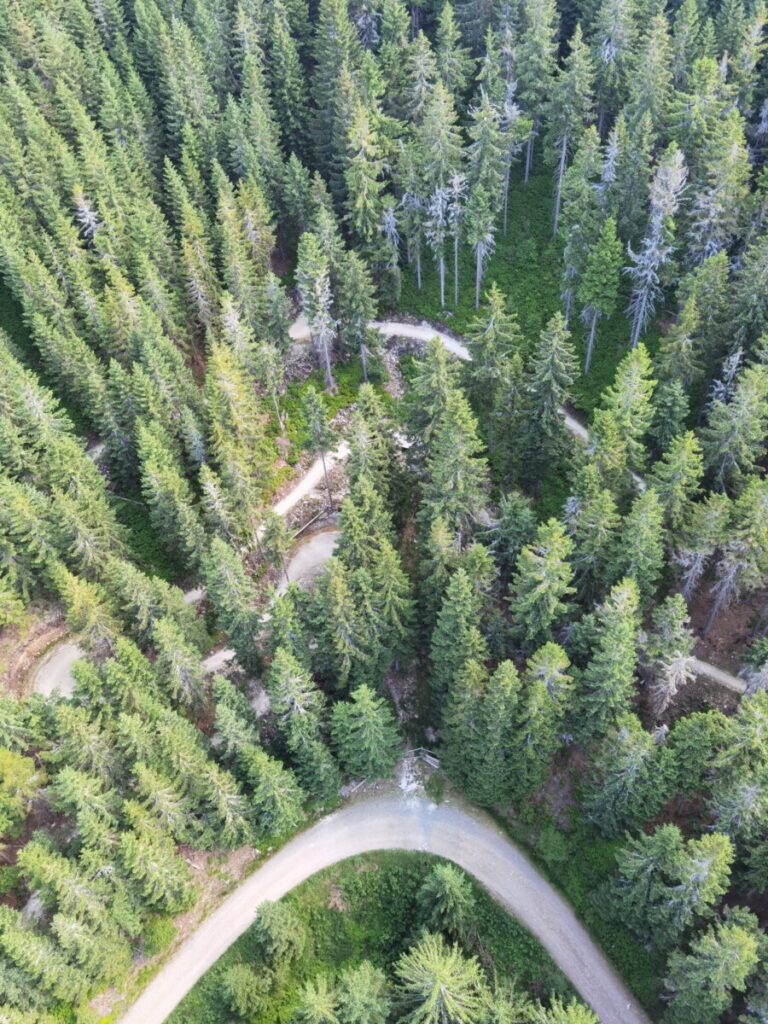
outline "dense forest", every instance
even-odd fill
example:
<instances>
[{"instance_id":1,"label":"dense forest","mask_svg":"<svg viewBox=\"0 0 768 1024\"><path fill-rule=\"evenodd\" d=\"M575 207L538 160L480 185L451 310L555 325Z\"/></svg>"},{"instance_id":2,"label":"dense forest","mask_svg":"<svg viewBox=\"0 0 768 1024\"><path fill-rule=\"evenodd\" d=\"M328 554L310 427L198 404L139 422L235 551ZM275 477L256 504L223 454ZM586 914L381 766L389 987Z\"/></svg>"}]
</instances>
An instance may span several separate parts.
<instances>
[{"instance_id":1,"label":"dense forest","mask_svg":"<svg viewBox=\"0 0 768 1024\"><path fill-rule=\"evenodd\" d=\"M199 888L188 853L274 845L338 800L342 784L389 777L406 748L429 746L452 785L516 830L532 825L554 876L588 847L603 859L576 901L655 1019L675 1024L768 1020L768 480L768 67L765 5L747 0L258 0L0 0L0 625L7 636L40 609L59 608L82 651L71 696L0 692L0 1021L11 1024L98 1020L88 1000L125 977L167 919L193 906ZM436 919L405 966L420 976L405 1011L379 977L380 1002L363 1021L578 1024L594 1019L583 1006L494 988L485 965ZM327 494L315 507L340 530L334 554L312 586L283 585L295 527L271 503L318 458ZM714 635L729 659L740 659L744 697L720 702L696 682L696 653L714 660ZM375 319L410 315L442 327L441 338L405 344ZM297 1021L336 1023L336 996L313 1015L311 980ZM225 674L208 672L200 658L225 641L237 656ZM458 979L447 1005L427 996L440 976ZM738 618L748 623L736 646L727 642Z\"/></svg>"}]
</instances>

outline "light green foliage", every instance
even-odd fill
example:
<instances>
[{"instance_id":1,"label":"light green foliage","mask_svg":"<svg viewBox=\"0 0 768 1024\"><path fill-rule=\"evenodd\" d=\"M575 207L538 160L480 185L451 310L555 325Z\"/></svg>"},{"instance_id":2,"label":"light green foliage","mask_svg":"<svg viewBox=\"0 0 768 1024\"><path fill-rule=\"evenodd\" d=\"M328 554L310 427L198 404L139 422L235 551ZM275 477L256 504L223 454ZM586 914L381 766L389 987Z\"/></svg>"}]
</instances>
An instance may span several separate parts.
<instances>
[{"instance_id":1,"label":"light green foliage","mask_svg":"<svg viewBox=\"0 0 768 1024\"><path fill-rule=\"evenodd\" d=\"M24 814L40 788L46 781L45 773L37 767L31 758L25 757L4 748L0 748L0 837L11 838L16 835L23 821Z\"/></svg>"},{"instance_id":2,"label":"light green foliage","mask_svg":"<svg viewBox=\"0 0 768 1024\"><path fill-rule=\"evenodd\" d=\"M732 920L714 925L692 942L690 954L675 950L670 956L667 967L666 985L670 1001L665 1019L672 1024L714 1024L730 1006L733 993L743 991L748 978L758 963L758 946L755 917L743 911Z\"/></svg>"},{"instance_id":3,"label":"light green foliage","mask_svg":"<svg viewBox=\"0 0 768 1024\"><path fill-rule=\"evenodd\" d=\"M420 942L399 960L395 969L399 993L407 1009L403 1021L409 1024L438 1024L446 1020L456 1024L473 1024L486 998L485 986L477 959L465 959L457 946L448 946L441 936L426 933Z\"/></svg>"}]
</instances>

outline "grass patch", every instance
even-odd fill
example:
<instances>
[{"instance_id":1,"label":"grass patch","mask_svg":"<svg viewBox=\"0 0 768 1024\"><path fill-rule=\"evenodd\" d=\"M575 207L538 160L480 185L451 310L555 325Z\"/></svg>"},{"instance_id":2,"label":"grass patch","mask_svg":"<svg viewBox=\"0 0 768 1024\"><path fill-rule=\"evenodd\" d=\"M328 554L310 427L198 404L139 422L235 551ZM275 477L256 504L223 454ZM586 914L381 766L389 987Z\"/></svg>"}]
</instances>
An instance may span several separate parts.
<instances>
[{"instance_id":1,"label":"grass patch","mask_svg":"<svg viewBox=\"0 0 768 1024\"><path fill-rule=\"evenodd\" d=\"M300 459L305 430L305 422L303 408L304 395L308 387L312 386L322 395L328 417L333 419L341 410L351 407L357 400L358 391L363 381L362 367L359 358L354 358L334 366L332 373L336 386L335 392L326 392L324 371L316 369L303 381L290 381L280 404L285 423L285 434L291 444L286 461L294 465ZM387 409L393 404L393 399L383 387L380 380L370 376L369 380ZM278 429L273 417L270 421L272 434L277 435Z\"/></svg>"},{"instance_id":2,"label":"grass patch","mask_svg":"<svg viewBox=\"0 0 768 1024\"><path fill-rule=\"evenodd\" d=\"M365 959L385 970L418 938L421 925L416 898L419 888L439 858L423 854L395 851L387 851L349 859L319 873L284 897L307 930L307 948L271 1006L258 1015L259 1024L276 1024L290 1019L302 983L319 974L334 974ZM472 879L476 902L474 926L486 962L493 963L499 979L515 977L520 986L538 994L555 993L572 994L570 985L535 939L514 918L509 915ZM251 932L246 932L198 983L169 1018L169 1024L228 1024L232 1017L220 998L220 978L227 967L237 963L256 964L256 955Z\"/></svg>"}]
</instances>

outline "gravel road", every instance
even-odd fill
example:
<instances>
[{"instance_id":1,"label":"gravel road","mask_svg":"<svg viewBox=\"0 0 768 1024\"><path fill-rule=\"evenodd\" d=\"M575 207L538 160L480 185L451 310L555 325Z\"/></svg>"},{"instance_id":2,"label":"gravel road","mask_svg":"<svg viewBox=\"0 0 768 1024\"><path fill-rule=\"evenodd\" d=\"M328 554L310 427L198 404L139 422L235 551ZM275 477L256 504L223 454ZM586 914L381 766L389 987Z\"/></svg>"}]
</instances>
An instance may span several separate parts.
<instances>
[{"instance_id":1,"label":"gravel road","mask_svg":"<svg viewBox=\"0 0 768 1024\"><path fill-rule=\"evenodd\" d=\"M404 849L438 854L459 864L474 876L536 936L604 1024L651 1024L647 1017L574 914L569 904L545 881L518 848L481 812L455 799L436 805L423 798L392 791L354 801L289 842L243 883L199 927L155 977L121 1019L121 1024L161 1024L196 982L253 922L261 901L276 900L316 872L350 856L382 849Z\"/></svg>"}]
</instances>

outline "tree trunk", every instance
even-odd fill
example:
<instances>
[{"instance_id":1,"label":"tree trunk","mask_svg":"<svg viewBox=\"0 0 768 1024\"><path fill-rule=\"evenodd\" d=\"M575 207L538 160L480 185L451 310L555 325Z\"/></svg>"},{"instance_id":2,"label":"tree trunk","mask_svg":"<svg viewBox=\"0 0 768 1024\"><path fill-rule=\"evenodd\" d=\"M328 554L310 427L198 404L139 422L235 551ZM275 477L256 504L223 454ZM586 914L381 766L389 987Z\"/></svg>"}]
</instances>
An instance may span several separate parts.
<instances>
[{"instance_id":1,"label":"tree trunk","mask_svg":"<svg viewBox=\"0 0 768 1024\"><path fill-rule=\"evenodd\" d=\"M324 363L326 390L330 391L334 391L334 382L332 374L331 365L329 346L326 338L323 338L322 343L322 351Z\"/></svg>"},{"instance_id":2,"label":"tree trunk","mask_svg":"<svg viewBox=\"0 0 768 1024\"><path fill-rule=\"evenodd\" d=\"M508 212L509 190L511 171L511 165L509 159L506 164L503 187L503 232L506 236L508 229Z\"/></svg>"},{"instance_id":3,"label":"tree trunk","mask_svg":"<svg viewBox=\"0 0 768 1024\"><path fill-rule=\"evenodd\" d=\"M532 166L534 142L539 128L539 119L535 118L533 128L528 140L526 154L525 170L524 175L524 183L528 182Z\"/></svg>"},{"instance_id":4,"label":"tree trunk","mask_svg":"<svg viewBox=\"0 0 768 1024\"><path fill-rule=\"evenodd\" d=\"M417 288L421 291L422 284L421 261L421 257L420 246L417 246L415 258L416 262Z\"/></svg>"},{"instance_id":5,"label":"tree trunk","mask_svg":"<svg viewBox=\"0 0 768 1024\"><path fill-rule=\"evenodd\" d=\"M275 411L280 431L282 432L284 428L283 420L281 416L277 399L277 395L273 392L272 398Z\"/></svg>"},{"instance_id":6,"label":"tree trunk","mask_svg":"<svg viewBox=\"0 0 768 1024\"><path fill-rule=\"evenodd\" d=\"M458 228L454 236L454 307L458 306L459 284L458 257L459 233L458 235Z\"/></svg>"},{"instance_id":7,"label":"tree trunk","mask_svg":"<svg viewBox=\"0 0 768 1024\"><path fill-rule=\"evenodd\" d=\"M439 261L440 294L440 300L441 308L445 308L445 257L441 254Z\"/></svg>"},{"instance_id":8,"label":"tree trunk","mask_svg":"<svg viewBox=\"0 0 768 1024\"><path fill-rule=\"evenodd\" d=\"M366 346L362 342L360 350L361 359L363 374L364 382L368 384L367 357L367 351Z\"/></svg>"},{"instance_id":9,"label":"tree trunk","mask_svg":"<svg viewBox=\"0 0 768 1024\"><path fill-rule=\"evenodd\" d=\"M333 502L331 489L327 469L325 457L325 452L324 450L320 452L328 498L328 510L330 511L333 506Z\"/></svg>"},{"instance_id":10,"label":"tree trunk","mask_svg":"<svg viewBox=\"0 0 768 1024\"><path fill-rule=\"evenodd\" d=\"M561 205L561 201L562 183L566 165L568 140L565 136L561 142L561 147L560 158L558 167L555 200L554 216L553 237L557 235L558 230Z\"/></svg>"},{"instance_id":11,"label":"tree trunk","mask_svg":"<svg viewBox=\"0 0 768 1024\"><path fill-rule=\"evenodd\" d=\"M476 254L476 276L475 299L475 310L479 309L481 283L482 279L482 260L480 252L478 247Z\"/></svg>"},{"instance_id":12,"label":"tree trunk","mask_svg":"<svg viewBox=\"0 0 768 1024\"><path fill-rule=\"evenodd\" d=\"M598 313L597 309L594 309L592 315L588 339L585 362L584 375L588 374L590 367L592 358L594 341L598 319Z\"/></svg>"},{"instance_id":13,"label":"tree trunk","mask_svg":"<svg viewBox=\"0 0 768 1024\"><path fill-rule=\"evenodd\" d=\"M569 287L564 293L565 299L564 319L566 327L568 326L570 318L573 299L572 292Z\"/></svg>"}]
</instances>

